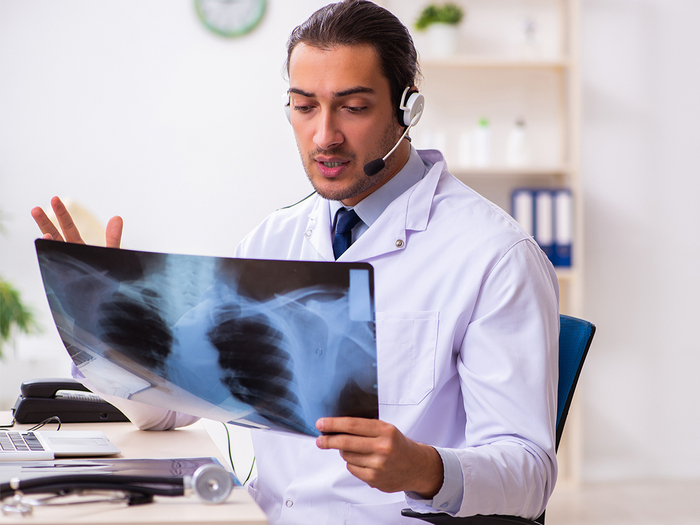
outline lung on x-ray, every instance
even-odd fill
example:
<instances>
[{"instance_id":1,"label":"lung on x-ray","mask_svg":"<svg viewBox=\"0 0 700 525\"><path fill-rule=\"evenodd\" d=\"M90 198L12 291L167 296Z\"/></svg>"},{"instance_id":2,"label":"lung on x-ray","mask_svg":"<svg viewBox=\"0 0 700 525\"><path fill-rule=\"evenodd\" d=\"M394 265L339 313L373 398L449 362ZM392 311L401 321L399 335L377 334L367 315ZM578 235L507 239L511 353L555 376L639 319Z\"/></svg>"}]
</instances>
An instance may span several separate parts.
<instances>
[{"instance_id":1,"label":"lung on x-ray","mask_svg":"<svg viewBox=\"0 0 700 525\"><path fill-rule=\"evenodd\" d=\"M376 348L372 266L362 263L310 262L220 258L143 252L64 243L39 239L36 246L46 294L60 337L78 369L102 392L198 416L256 428L316 435L315 420L327 416L378 417Z\"/></svg>"}]
</instances>

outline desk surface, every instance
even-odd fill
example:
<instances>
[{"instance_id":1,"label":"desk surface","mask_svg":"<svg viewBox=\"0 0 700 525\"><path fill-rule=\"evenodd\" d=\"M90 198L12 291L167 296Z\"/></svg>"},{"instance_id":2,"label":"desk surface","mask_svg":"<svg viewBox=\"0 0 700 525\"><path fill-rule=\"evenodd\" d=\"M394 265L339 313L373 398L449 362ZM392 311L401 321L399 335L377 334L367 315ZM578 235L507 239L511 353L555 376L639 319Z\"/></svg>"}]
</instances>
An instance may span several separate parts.
<instances>
[{"instance_id":1,"label":"desk surface","mask_svg":"<svg viewBox=\"0 0 700 525\"><path fill-rule=\"evenodd\" d=\"M79 524L140 525L166 523L170 525L189 525L196 523L247 525L267 524L266 517L244 488L236 488L225 503L217 505L205 505L194 495L186 497L155 497L155 503L129 507L122 503L114 504L102 503L56 507L36 507L30 517L0 515L0 524ZM140 431L130 423L110 423L91 424L64 424L60 429L73 430L101 430L123 452L117 457L141 458L216 457L223 465L227 464L202 424L200 423L172 431L162 432ZM27 429L32 425L16 425L14 429ZM1 420L8 419L3 412Z\"/></svg>"}]
</instances>

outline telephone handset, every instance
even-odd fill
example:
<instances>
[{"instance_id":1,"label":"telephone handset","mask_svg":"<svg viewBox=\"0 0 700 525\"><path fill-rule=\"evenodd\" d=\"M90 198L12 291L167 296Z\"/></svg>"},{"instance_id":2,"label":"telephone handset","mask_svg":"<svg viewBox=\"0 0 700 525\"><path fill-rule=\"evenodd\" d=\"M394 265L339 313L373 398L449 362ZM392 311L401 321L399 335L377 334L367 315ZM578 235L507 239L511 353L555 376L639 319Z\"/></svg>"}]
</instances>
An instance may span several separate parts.
<instances>
[{"instance_id":1,"label":"telephone handset","mask_svg":"<svg viewBox=\"0 0 700 525\"><path fill-rule=\"evenodd\" d=\"M12 410L15 421L19 423L38 423L52 416L58 416L63 423L93 422L123 422L128 420L124 414L111 404L89 390L78 381L68 378L31 379L21 385L21 392Z\"/></svg>"}]
</instances>

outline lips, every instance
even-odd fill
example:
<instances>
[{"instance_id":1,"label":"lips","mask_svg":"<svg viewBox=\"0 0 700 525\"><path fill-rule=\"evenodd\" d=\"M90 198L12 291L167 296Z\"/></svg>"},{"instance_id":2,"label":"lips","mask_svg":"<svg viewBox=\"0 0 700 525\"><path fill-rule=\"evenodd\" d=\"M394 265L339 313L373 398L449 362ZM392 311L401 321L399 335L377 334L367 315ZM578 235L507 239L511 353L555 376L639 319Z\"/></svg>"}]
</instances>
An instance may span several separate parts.
<instances>
[{"instance_id":1,"label":"lips","mask_svg":"<svg viewBox=\"0 0 700 525\"><path fill-rule=\"evenodd\" d=\"M318 170L321 175L328 178L337 177L349 163L349 161L338 157L329 157L319 156L314 159Z\"/></svg>"}]
</instances>

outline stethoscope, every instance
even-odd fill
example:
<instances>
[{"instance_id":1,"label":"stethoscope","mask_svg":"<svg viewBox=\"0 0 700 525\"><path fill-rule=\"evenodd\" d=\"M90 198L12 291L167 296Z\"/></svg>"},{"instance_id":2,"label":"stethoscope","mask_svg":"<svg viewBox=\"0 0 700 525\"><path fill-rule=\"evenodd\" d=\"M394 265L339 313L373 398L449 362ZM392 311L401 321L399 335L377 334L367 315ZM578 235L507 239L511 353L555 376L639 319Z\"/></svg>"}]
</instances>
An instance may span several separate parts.
<instances>
[{"instance_id":1,"label":"stethoscope","mask_svg":"<svg viewBox=\"0 0 700 525\"><path fill-rule=\"evenodd\" d=\"M24 516L32 514L34 506L67 505L102 502L126 502L129 506L153 502L153 496L185 496L195 493L205 504L219 504L227 499L233 488L232 475L219 465L207 464L199 467L192 476L174 477L113 475L115 474L81 474L43 477L23 480L14 477L7 483L0 484L0 495L10 492L14 493L9 502L2 505L3 514L20 514ZM72 495L103 494L113 492L111 497L100 499L91 499L80 501L56 501L56 499ZM50 494L43 498L31 498L27 494Z\"/></svg>"}]
</instances>

